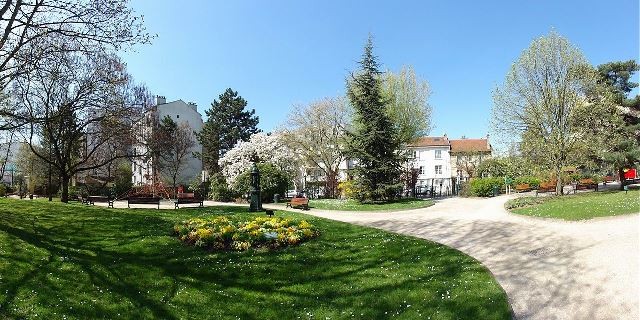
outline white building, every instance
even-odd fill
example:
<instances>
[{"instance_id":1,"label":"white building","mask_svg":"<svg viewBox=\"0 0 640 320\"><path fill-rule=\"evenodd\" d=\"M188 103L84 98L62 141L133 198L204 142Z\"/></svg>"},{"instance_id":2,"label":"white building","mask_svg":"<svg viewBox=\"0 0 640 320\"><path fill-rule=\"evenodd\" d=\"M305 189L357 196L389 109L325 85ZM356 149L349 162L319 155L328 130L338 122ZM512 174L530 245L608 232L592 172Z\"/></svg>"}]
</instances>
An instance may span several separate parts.
<instances>
[{"instance_id":1,"label":"white building","mask_svg":"<svg viewBox=\"0 0 640 320\"><path fill-rule=\"evenodd\" d=\"M449 194L452 189L451 158L450 154L451 146L449 139L445 136L441 137L421 137L408 146L411 158L410 165L418 171L418 175L416 184L417 192L422 193L431 190L436 193Z\"/></svg>"},{"instance_id":2,"label":"white building","mask_svg":"<svg viewBox=\"0 0 640 320\"><path fill-rule=\"evenodd\" d=\"M156 96L156 105L152 111L147 115L148 119L157 115L159 119L163 119L167 115L178 124L187 123L194 132L200 132L204 124L202 119L202 115L197 111L197 106L193 103L187 103L182 100L178 100L167 103L165 97L161 96ZM132 164L132 170L133 172L132 181L134 185L141 185L153 183L153 159L146 161L140 158L135 158ZM177 183L183 185L188 185L190 181L199 177L202 172L203 166L201 160L191 155L177 179ZM202 152L202 145L196 140L192 152ZM133 153L139 154L147 152L143 146L137 146ZM141 128L141 135L149 134L149 127L145 127ZM171 141L166 142L171 144Z\"/></svg>"}]
</instances>

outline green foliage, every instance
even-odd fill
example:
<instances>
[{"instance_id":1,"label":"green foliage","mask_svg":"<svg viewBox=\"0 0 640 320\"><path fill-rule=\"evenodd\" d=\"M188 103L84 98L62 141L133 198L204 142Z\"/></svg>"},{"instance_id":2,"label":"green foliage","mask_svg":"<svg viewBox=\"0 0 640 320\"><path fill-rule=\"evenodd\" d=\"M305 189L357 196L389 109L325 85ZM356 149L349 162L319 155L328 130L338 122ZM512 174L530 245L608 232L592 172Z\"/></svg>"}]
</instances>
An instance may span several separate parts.
<instances>
[{"instance_id":1,"label":"green foliage","mask_svg":"<svg viewBox=\"0 0 640 320\"><path fill-rule=\"evenodd\" d=\"M633 74L640 70L640 67L635 60L629 60L627 61L616 61L598 65L597 70L602 82L608 86L615 94L615 99L617 103L622 104L623 100L627 98L627 96L634 88L638 87L638 83L631 81Z\"/></svg>"},{"instance_id":2,"label":"green foliage","mask_svg":"<svg viewBox=\"0 0 640 320\"><path fill-rule=\"evenodd\" d=\"M344 180L346 181L341 181L338 185L338 189L344 198L349 199L355 199L358 193L354 180Z\"/></svg>"},{"instance_id":3,"label":"green foliage","mask_svg":"<svg viewBox=\"0 0 640 320\"><path fill-rule=\"evenodd\" d=\"M518 177L513 180L513 182L512 186L515 186L521 184L527 184L532 188L534 189L539 187L541 182L539 178L531 176L526 176L522 177Z\"/></svg>"},{"instance_id":4,"label":"green foliage","mask_svg":"<svg viewBox=\"0 0 640 320\"><path fill-rule=\"evenodd\" d=\"M495 190L497 187L498 193L504 184L504 178L475 178L470 181L470 190L473 195L482 197L486 197L493 196L494 188Z\"/></svg>"},{"instance_id":5,"label":"green foliage","mask_svg":"<svg viewBox=\"0 0 640 320\"><path fill-rule=\"evenodd\" d=\"M430 200L424 200L412 198L402 198L391 201L383 201L372 203L360 203L359 201L352 199L347 199L343 200L339 199L315 199L310 202L310 207L318 209L327 210L352 211L370 211L401 210L405 210L429 207L435 203Z\"/></svg>"},{"instance_id":6,"label":"green foliage","mask_svg":"<svg viewBox=\"0 0 640 320\"><path fill-rule=\"evenodd\" d=\"M418 319L437 314L443 319L512 319L506 293L487 269L476 260L455 249L426 240L292 212L276 211L275 216L297 221L306 220L322 231L318 238L283 250L252 250L240 252L217 251L211 252L187 245L168 235L175 225L185 220L196 218L210 219L223 216L235 221L249 221L265 214L249 214L246 207L226 206L175 210L139 209L131 210L38 201L24 201L2 198L0 202L0 245L4 252L0 254L2 317L10 319L59 319L64 315L70 319L228 319L238 317L251 319L332 318L385 319L399 310L398 306L411 306L402 309L399 318ZM439 297L448 291L452 299L445 303Z\"/></svg>"},{"instance_id":7,"label":"green foliage","mask_svg":"<svg viewBox=\"0 0 640 320\"><path fill-rule=\"evenodd\" d=\"M518 141L521 153L531 162L543 168L552 170L557 180L561 179L562 169L567 166L580 164L592 154L594 146L598 146L603 135L598 131L607 128L613 108L609 103L591 103L583 98L591 92L598 91L596 74L581 51L558 33L553 31L548 35L535 39L512 66L506 77L503 85L494 91L494 101L492 125L495 131L508 141Z\"/></svg>"},{"instance_id":8,"label":"green foliage","mask_svg":"<svg viewBox=\"0 0 640 320\"><path fill-rule=\"evenodd\" d=\"M622 191L608 192L589 192L561 197L538 197L542 200L534 200L537 198L529 198L507 201L507 208L512 210L513 213L536 217L555 218L567 220L581 220L599 217L614 216L626 214L637 214L640 207L640 191L635 190L627 192Z\"/></svg>"},{"instance_id":9,"label":"green foliage","mask_svg":"<svg viewBox=\"0 0 640 320\"><path fill-rule=\"evenodd\" d=\"M471 190L471 187L469 182L462 182L460 185L460 189L458 193L459 196L462 197L469 197L473 196L473 194Z\"/></svg>"},{"instance_id":10,"label":"green foliage","mask_svg":"<svg viewBox=\"0 0 640 320\"><path fill-rule=\"evenodd\" d=\"M494 158L485 160L480 164L476 170L477 177L499 177L508 176L510 170L509 165L504 159L500 158Z\"/></svg>"},{"instance_id":11,"label":"green foliage","mask_svg":"<svg viewBox=\"0 0 640 320\"><path fill-rule=\"evenodd\" d=\"M640 130L640 96L633 98L628 97L629 93L639 84L631 81L632 75L640 69L640 67L634 60L624 61L610 62L597 67L601 82L604 86L605 90L609 90L613 94L609 97L615 105L622 106L622 112L617 112L613 115L614 119L609 125L610 129L602 136L602 144L609 147L598 159L615 168L620 176L624 168L632 167L636 164L640 162L640 135L637 134ZM597 102L596 96L591 98Z\"/></svg>"},{"instance_id":12,"label":"green foliage","mask_svg":"<svg viewBox=\"0 0 640 320\"><path fill-rule=\"evenodd\" d=\"M210 187L209 198L215 201L228 202L232 201L241 195L247 193L244 191L239 193L231 189L228 185L225 178L223 177L221 173L214 173L210 178Z\"/></svg>"},{"instance_id":13,"label":"green foliage","mask_svg":"<svg viewBox=\"0 0 640 320\"><path fill-rule=\"evenodd\" d=\"M554 197L522 197L518 198L512 199L505 203L505 208L509 210L519 208L527 207L540 204L553 198Z\"/></svg>"},{"instance_id":14,"label":"green foliage","mask_svg":"<svg viewBox=\"0 0 640 320\"><path fill-rule=\"evenodd\" d=\"M225 92L218 96L218 100L214 100L210 109L205 111L207 118L201 132L197 134L197 138L203 146L203 151L201 157L206 169L212 174L220 171L218 161L226 152L230 150L240 141L248 141L251 135L262 131L257 128L259 118L255 114L255 109L245 110L247 106L247 101L240 96L237 91L228 88Z\"/></svg>"},{"instance_id":15,"label":"green foliage","mask_svg":"<svg viewBox=\"0 0 640 320\"><path fill-rule=\"evenodd\" d=\"M116 197L124 195L131 189L133 185L132 180L132 169L130 163L124 161L117 166L114 174L115 192Z\"/></svg>"},{"instance_id":16,"label":"green foliage","mask_svg":"<svg viewBox=\"0 0 640 320\"><path fill-rule=\"evenodd\" d=\"M214 250L226 250L243 251L253 248L264 248L275 249L298 244L318 236L319 232L317 228L304 220L298 222L278 217L258 217L248 221L236 221L223 217L218 217L206 220L199 218L188 220L174 226L174 233L180 240L189 244Z\"/></svg>"},{"instance_id":17,"label":"green foliage","mask_svg":"<svg viewBox=\"0 0 640 320\"><path fill-rule=\"evenodd\" d=\"M290 177L287 172L272 164L268 163L258 163L258 167L260 175L261 198L263 203L272 202L275 194L283 195L286 191L290 180ZM236 178L233 189L239 194L247 194L251 188L251 168L248 168L247 170Z\"/></svg>"},{"instance_id":18,"label":"green foliage","mask_svg":"<svg viewBox=\"0 0 640 320\"><path fill-rule=\"evenodd\" d=\"M415 73L412 67L403 67L399 73L394 73L389 71L382 75L382 82L383 94L385 98L389 103L387 111L391 120L397 128L399 139L402 143L406 144L422 136L427 135L431 128L431 108L427 101L430 94L430 87L427 81L418 78Z\"/></svg>"},{"instance_id":19,"label":"green foliage","mask_svg":"<svg viewBox=\"0 0 640 320\"><path fill-rule=\"evenodd\" d=\"M354 109L353 131L348 133L347 154L357 162L353 171L358 191L357 198L362 202L394 199L403 186L400 180L402 157L397 151L401 149L401 143L399 135L388 114L388 102L383 95L378 64L373 53L373 44L370 36L365 47L359 69L347 83L347 91L350 102Z\"/></svg>"},{"instance_id":20,"label":"green foliage","mask_svg":"<svg viewBox=\"0 0 640 320\"><path fill-rule=\"evenodd\" d=\"M5 197L7 192L7 187L2 183L0 183L0 197Z\"/></svg>"}]
</instances>

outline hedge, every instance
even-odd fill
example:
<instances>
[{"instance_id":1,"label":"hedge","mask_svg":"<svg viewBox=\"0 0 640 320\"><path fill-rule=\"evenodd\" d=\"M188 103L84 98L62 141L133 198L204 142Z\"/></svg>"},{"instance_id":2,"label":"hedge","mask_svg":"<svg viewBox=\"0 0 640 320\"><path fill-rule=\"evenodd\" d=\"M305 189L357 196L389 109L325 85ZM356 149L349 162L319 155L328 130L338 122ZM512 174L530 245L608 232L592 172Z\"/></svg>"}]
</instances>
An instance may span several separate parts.
<instances>
[{"instance_id":1,"label":"hedge","mask_svg":"<svg viewBox=\"0 0 640 320\"><path fill-rule=\"evenodd\" d=\"M500 190L504 184L504 178L475 178L470 181L470 185L471 193L476 196L484 197L488 197L493 195L494 187Z\"/></svg>"}]
</instances>

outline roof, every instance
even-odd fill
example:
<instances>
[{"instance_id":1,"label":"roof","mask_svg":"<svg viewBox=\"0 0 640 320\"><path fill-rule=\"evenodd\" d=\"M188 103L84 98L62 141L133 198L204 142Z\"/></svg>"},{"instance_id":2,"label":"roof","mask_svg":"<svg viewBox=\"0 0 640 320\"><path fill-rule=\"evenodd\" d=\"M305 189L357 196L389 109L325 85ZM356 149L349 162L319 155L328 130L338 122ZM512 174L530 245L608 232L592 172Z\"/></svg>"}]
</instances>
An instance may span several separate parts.
<instances>
[{"instance_id":1,"label":"roof","mask_svg":"<svg viewBox=\"0 0 640 320\"><path fill-rule=\"evenodd\" d=\"M454 140L450 140L451 146L451 153L460 152L491 152L491 146L488 141L488 139L456 139Z\"/></svg>"},{"instance_id":2,"label":"roof","mask_svg":"<svg viewBox=\"0 0 640 320\"><path fill-rule=\"evenodd\" d=\"M442 137L421 137L415 140L407 146L412 147L417 147L438 146L448 146L450 145L449 140L446 136Z\"/></svg>"}]
</instances>

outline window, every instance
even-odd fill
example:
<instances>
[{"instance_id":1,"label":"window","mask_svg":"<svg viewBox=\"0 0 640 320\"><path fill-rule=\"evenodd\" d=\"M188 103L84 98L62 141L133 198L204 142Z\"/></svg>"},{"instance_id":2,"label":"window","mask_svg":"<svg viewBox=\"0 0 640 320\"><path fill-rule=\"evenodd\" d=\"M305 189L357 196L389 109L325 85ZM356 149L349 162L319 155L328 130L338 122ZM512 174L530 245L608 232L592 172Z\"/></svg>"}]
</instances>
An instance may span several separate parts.
<instances>
[{"instance_id":1,"label":"window","mask_svg":"<svg viewBox=\"0 0 640 320\"><path fill-rule=\"evenodd\" d=\"M417 155L418 157L417 152L415 149L413 152L413 158L416 159L417 159Z\"/></svg>"},{"instance_id":2,"label":"window","mask_svg":"<svg viewBox=\"0 0 640 320\"><path fill-rule=\"evenodd\" d=\"M419 167L419 172L420 174L424 174L425 172L424 171L424 167L422 166Z\"/></svg>"},{"instance_id":3,"label":"window","mask_svg":"<svg viewBox=\"0 0 640 320\"><path fill-rule=\"evenodd\" d=\"M176 118L180 118L180 117L179 113L177 116L176 114Z\"/></svg>"},{"instance_id":4,"label":"window","mask_svg":"<svg viewBox=\"0 0 640 320\"><path fill-rule=\"evenodd\" d=\"M443 158L441 156L441 150L435 150L435 159L439 159Z\"/></svg>"},{"instance_id":5,"label":"window","mask_svg":"<svg viewBox=\"0 0 640 320\"><path fill-rule=\"evenodd\" d=\"M442 165L436 165L435 168L435 174L442 174Z\"/></svg>"}]
</instances>

